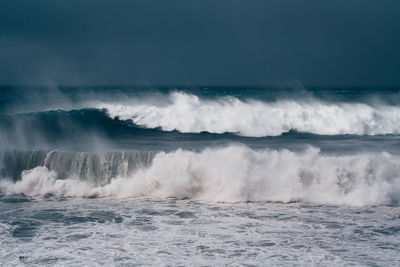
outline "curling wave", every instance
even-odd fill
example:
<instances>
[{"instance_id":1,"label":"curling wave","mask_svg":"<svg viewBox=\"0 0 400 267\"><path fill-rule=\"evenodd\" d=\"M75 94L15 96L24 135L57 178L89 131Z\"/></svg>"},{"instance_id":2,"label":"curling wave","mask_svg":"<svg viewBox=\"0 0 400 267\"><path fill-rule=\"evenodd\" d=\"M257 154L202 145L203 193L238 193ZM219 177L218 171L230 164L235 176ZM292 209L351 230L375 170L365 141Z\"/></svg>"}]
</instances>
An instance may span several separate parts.
<instances>
[{"instance_id":1,"label":"curling wave","mask_svg":"<svg viewBox=\"0 0 400 267\"><path fill-rule=\"evenodd\" d=\"M245 146L229 146L224 148L214 149L209 148L199 152L180 150L173 152L159 152L151 158L149 164L136 168L131 172L120 173L115 175L107 174L107 166L112 166L113 160L122 166L126 162L117 157L93 158L98 163L91 165L103 166L103 174L100 167L96 177L110 176L107 184L89 181L85 175L81 176L70 173L68 178L60 180L55 167L58 160L54 159L53 164L43 164L32 169L23 171L20 180L14 181L4 179L0 181L0 190L7 194L24 194L34 197L40 197L50 194L58 196L79 197L87 197L91 196L123 198L136 197L165 198L169 197L184 198L214 202L271 201L287 202L300 201L321 204L341 204L357 206L370 205L397 205L400 201L400 157L385 152L380 153L349 155L324 155L317 149L312 147L302 152L294 152L286 150L253 150ZM80 170L90 168L90 164L82 164ZM101 160L107 159L108 163L100 164ZM133 159L142 156L132 154ZM82 163L85 157L81 157Z\"/></svg>"},{"instance_id":2,"label":"curling wave","mask_svg":"<svg viewBox=\"0 0 400 267\"><path fill-rule=\"evenodd\" d=\"M166 131L177 130L184 133L197 133L201 132L220 133L230 132L249 137L276 136L291 130L316 134L327 135L349 134L358 135L400 134L400 107L392 105L374 105L363 103L349 103L325 102L311 98L299 100L279 100L275 102L267 102L252 100L242 100L230 96L222 97L213 100L202 99L197 96L181 92L174 92L169 95L169 101L165 104L147 102L143 103L137 102L131 104L111 103L97 103L92 106L101 109L105 108L110 117L125 120L131 120L137 125L152 128L160 128Z\"/></svg>"}]
</instances>

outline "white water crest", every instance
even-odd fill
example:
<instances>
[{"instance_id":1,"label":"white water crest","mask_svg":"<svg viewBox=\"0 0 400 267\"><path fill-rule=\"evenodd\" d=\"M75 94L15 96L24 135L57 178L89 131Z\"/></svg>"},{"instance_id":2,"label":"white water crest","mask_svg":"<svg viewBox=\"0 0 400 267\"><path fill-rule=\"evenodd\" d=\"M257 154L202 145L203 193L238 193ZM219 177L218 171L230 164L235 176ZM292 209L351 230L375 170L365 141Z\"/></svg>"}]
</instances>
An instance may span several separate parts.
<instances>
[{"instance_id":1,"label":"white water crest","mask_svg":"<svg viewBox=\"0 0 400 267\"><path fill-rule=\"evenodd\" d=\"M57 179L57 173L48 169L46 166L41 166L25 171L22 174L21 180L15 183L7 181L0 181L0 190L8 194L25 194L34 197L41 197L50 194L61 196L83 196L92 190L87 183L74 179Z\"/></svg>"},{"instance_id":2,"label":"white water crest","mask_svg":"<svg viewBox=\"0 0 400 267\"><path fill-rule=\"evenodd\" d=\"M84 197L91 196L121 198L140 197L161 199L170 197L191 199L210 202L236 202L259 201L287 202L300 201L319 204L348 205L356 206L373 205L397 205L400 199L400 157L386 153L347 155L324 155L317 149L312 147L302 152L294 152L286 150L253 150L244 146L230 146L225 148L207 149L201 152L178 150L174 152L159 152L154 158L150 166L139 169L131 175L115 177L109 184L100 186L81 179L72 177L68 179L57 179L57 173L43 166L22 172L22 179L16 182L4 180L0 181L0 190L8 194L21 193L34 197L40 197L50 193L57 196Z\"/></svg>"},{"instance_id":3,"label":"white water crest","mask_svg":"<svg viewBox=\"0 0 400 267\"><path fill-rule=\"evenodd\" d=\"M400 106L374 105L359 103L335 103L323 102L312 98L300 100L280 100L276 102L266 102L255 100L240 100L234 97L223 97L212 100L202 99L197 96L181 92L170 93L167 103L162 104L156 103L135 101L123 103L97 103L91 105L96 108L106 109L110 117L131 120L137 125L152 128L159 127L163 130L168 131L176 130L186 133L197 133L201 132L220 133L230 132L249 137L276 136L291 130L326 135L348 134L363 135L396 134L400 133Z\"/></svg>"}]
</instances>

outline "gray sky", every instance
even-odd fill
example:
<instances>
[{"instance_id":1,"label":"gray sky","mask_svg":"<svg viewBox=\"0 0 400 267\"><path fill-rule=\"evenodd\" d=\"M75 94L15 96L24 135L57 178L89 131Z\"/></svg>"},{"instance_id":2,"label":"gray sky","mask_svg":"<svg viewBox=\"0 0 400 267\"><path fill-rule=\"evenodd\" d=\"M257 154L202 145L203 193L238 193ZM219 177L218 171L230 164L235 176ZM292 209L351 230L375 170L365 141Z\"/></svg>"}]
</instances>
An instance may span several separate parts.
<instances>
[{"instance_id":1,"label":"gray sky","mask_svg":"<svg viewBox=\"0 0 400 267\"><path fill-rule=\"evenodd\" d=\"M0 0L0 84L19 85L106 85L114 84L169 85L269 85L299 82L305 85L340 86L400 86L400 0L394 0L234 0L156 0L130 1L80 0Z\"/></svg>"}]
</instances>

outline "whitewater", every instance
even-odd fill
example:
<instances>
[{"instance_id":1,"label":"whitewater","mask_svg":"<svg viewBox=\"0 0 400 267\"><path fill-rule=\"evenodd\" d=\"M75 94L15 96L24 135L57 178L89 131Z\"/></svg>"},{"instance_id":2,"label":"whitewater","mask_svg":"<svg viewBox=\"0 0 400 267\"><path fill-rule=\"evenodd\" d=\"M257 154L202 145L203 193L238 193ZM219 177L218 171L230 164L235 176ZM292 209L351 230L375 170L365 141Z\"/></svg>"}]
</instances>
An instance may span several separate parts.
<instances>
[{"instance_id":1,"label":"whitewater","mask_svg":"<svg viewBox=\"0 0 400 267\"><path fill-rule=\"evenodd\" d=\"M57 265L189 265L194 262L200 265L327 265L343 266L397 265L400 254L400 103L399 88L315 88L296 90L277 88L137 88L133 87L71 88L33 88L5 87L0 89L0 265L52 266Z\"/></svg>"},{"instance_id":2,"label":"whitewater","mask_svg":"<svg viewBox=\"0 0 400 267\"><path fill-rule=\"evenodd\" d=\"M95 158L91 155L78 153L70 158L71 164L65 162L68 157L59 152L48 152L43 162L36 162L39 166L21 172L21 180L0 182L0 190L7 194L22 194L36 198L51 195L61 197L103 197L122 198L149 197L159 199L171 198L188 199L210 202L236 203L241 202L304 202L320 204L359 206L372 205L397 205L400 200L400 157L386 153L374 154L363 154L355 156L325 156L320 154L319 150L311 147L302 153L296 153L286 150L277 151L273 150L255 151L243 146L232 146L219 149L207 149L199 153L181 150L169 153L161 152L154 155L152 161L142 153L126 155L105 155ZM58 175L57 170L64 175L63 179ZM97 169L90 169L93 164ZM136 160L136 166L131 164Z\"/></svg>"},{"instance_id":3,"label":"whitewater","mask_svg":"<svg viewBox=\"0 0 400 267\"><path fill-rule=\"evenodd\" d=\"M227 96L212 100L204 100L195 95L179 92L169 94L167 103L161 105L157 103L143 103L125 104L102 103L94 104L93 108L106 109L109 116L126 120L131 120L137 125L152 128L160 127L164 131L177 130L184 133L198 133L202 132L219 133L231 132L250 137L275 136L293 130L323 135L337 135L342 134L365 135L396 134L400 133L400 107L380 104L372 105L364 103L326 103L312 98L300 100L282 100L274 102L266 102L249 99L244 101L232 96Z\"/></svg>"}]
</instances>

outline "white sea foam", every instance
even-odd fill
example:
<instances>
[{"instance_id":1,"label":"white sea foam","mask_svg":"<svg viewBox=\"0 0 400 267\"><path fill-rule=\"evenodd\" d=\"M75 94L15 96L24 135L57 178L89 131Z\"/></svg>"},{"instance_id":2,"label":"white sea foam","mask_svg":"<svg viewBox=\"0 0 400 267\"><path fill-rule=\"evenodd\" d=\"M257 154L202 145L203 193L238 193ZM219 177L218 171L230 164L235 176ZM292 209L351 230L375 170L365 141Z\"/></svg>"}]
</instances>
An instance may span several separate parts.
<instances>
[{"instance_id":1,"label":"white sea foam","mask_svg":"<svg viewBox=\"0 0 400 267\"><path fill-rule=\"evenodd\" d=\"M21 176L21 180L15 183L5 180L0 181L0 190L8 194L25 194L34 197L41 197L48 194L51 194L59 196L85 196L92 190L87 183L77 180L72 177L64 180L60 179L57 179L57 173L44 166L40 166L23 172Z\"/></svg>"},{"instance_id":2,"label":"white sea foam","mask_svg":"<svg viewBox=\"0 0 400 267\"><path fill-rule=\"evenodd\" d=\"M97 186L75 179L57 180L55 172L43 167L38 167L22 174L22 179L15 183L4 181L0 183L0 190L7 193L23 193L34 197L49 194L82 197L96 195L102 197L124 198L135 197L165 198L170 197L185 198L213 202L274 201L286 202L299 201L322 204L342 204L355 206L389 204L397 204L399 200L400 186L400 157L385 153L335 156L321 154L318 149L310 148L303 152L293 152L286 150L262 150L258 151L242 146L231 146L217 149L207 149L201 152L195 152L179 150L169 153L161 152L156 155L150 167L139 170L129 176L121 176L114 179L107 185Z\"/></svg>"},{"instance_id":3,"label":"white sea foam","mask_svg":"<svg viewBox=\"0 0 400 267\"><path fill-rule=\"evenodd\" d=\"M327 103L315 99L299 100L280 100L276 102L265 102L253 100L242 101L234 97L222 97L218 99L210 100L201 99L197 96L180 92L170 93L168 100L165 104L135 101L130 104L110 103L97 103L92 106L99 108L105 108L110 116L126 120L132 120L135 124L151 128L161 127L165 131L177 130L186 133L190 132L195 133L203 132L218 133L232 132L245 136L257 137L264 136L276 136L288 131L293 130L318 134L334 135L341 134L370 135L385 134L400 134L400 106L374 105L359 103Z\"/></svg>"}]
</instances>

